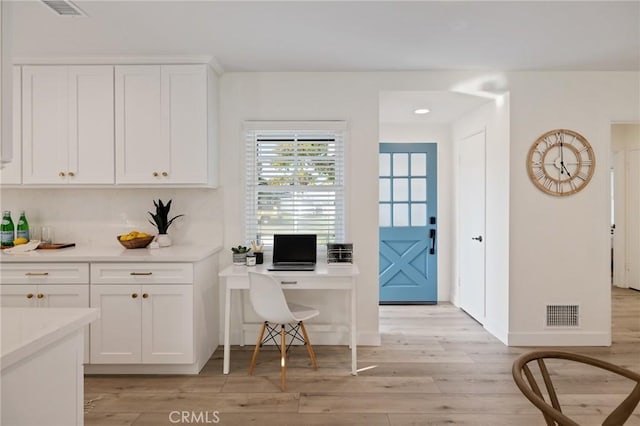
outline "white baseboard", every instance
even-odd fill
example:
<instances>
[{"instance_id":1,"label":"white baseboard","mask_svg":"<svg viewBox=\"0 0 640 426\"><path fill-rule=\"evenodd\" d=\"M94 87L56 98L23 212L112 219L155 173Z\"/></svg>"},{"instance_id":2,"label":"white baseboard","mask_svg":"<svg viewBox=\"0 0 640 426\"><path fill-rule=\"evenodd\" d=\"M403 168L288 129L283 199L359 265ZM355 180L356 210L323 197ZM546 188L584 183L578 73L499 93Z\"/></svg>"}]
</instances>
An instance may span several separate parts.
<instances>
[{"instance_id":1,"label":"white baseboard","mask_svg":"<svg viewBox=\"0 0 640 426\"><path fill-rule=\"evenodd\" d=\"M197 375L200 369L195 363L193 364L84 364L84 374L178 374Z\"/></svg>"},{"instance_id":2,"label":"white baseboard","mask_svg":"<svg viewBox=\"0 0 640 426\"><path fill-rule=\"evenodd\" d=\"M525 332L521 333L517 332L511 332L508 336L508 345L511 346L611 346L611 333L596 333L592 332L586 333L582 333L574 331L565 331Z\"/></svg>"}]
</instances>

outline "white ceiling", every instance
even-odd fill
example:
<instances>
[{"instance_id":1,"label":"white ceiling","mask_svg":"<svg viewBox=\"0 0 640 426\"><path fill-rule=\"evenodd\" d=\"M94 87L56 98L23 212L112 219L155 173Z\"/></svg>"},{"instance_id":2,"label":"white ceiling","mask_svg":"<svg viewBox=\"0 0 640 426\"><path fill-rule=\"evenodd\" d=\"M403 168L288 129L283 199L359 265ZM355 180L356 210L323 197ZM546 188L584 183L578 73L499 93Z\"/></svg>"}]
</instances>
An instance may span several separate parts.
<instances>
[{"instance_id":1,"label":"white ceiling","mask_svg":"<svg viewBox=\"0 0 640 426\"><path fill-rule=\"evenodd\" d=\"M640 1L592 1L466 1L256 1L166 1L74 0L90 16L86 18L59 18L38 0L13 1L13 50L16 57L33 59L53 57L82 58L136 56L210 56L223 71L390 71L419 70L640 70ZM380 121L386 123L447 124L490 100L455 92L381 92L380 99ZM425 116L416 116L411 111L424 105L433 111Z\"/></svg>"},{"instance_id":2,"label":"white ceiling","mask_svg":"<svg viewBox=\"0 0 640 426\"><path fill-rule=\"evenodd\" d=\"M282 1L106 1L75 0L88 14L89 18L65 18L56 16L37 0L14 1L14 55L21 57L145 55L212 55L225 71L340 71L456 69L529 70L640 70L640 1L594 1L497 1L442 1Z\"/></svg>"}]
</instances>

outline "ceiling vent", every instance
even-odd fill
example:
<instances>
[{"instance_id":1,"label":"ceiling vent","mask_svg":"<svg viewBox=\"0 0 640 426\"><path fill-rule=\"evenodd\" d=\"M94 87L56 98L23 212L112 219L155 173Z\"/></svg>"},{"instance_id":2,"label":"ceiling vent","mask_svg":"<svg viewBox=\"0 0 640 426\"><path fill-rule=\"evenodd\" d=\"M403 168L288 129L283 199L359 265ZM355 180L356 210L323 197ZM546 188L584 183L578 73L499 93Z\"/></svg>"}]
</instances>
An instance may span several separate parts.
<instances>
[{"instance_id":1,"label":"ceiling vent","mask_svg":"<svg viewBox=\"0 0 640 426\"><path fill-rule=\"evenodd\" d=\"M67 0L41 0L43 4L47 6L55 13L59 16L82 17L89 16L72 2Z\"/></svg>"}]
</instances>

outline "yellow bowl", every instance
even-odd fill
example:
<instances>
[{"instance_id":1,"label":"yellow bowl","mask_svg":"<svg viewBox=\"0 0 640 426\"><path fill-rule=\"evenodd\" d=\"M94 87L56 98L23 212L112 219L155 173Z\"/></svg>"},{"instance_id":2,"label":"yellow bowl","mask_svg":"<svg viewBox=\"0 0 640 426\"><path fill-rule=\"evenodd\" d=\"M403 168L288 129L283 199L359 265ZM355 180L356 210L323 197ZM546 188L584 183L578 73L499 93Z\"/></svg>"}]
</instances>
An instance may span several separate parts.
<instances>
[{"instance_id":1,"label":"yellow bowl","mask_svg":"<svg viewBox=\"0 0 640 426\"><path fill-rule=\"evenodd\" d=\"M156 236L140 237L129 240L123 241L119 240L121 236L117 236L119 243L124 247L128 249L144 248L148 246L155 237Z\"/></svg>"}]
</instances>

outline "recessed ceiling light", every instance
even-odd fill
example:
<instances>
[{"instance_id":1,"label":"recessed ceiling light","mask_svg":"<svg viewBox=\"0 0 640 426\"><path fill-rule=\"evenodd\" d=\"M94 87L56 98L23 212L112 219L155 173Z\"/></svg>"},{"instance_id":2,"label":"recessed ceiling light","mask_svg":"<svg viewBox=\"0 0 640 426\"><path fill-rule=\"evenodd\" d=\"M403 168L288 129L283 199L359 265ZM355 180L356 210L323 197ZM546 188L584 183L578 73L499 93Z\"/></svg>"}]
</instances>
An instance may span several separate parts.
<instances>
[{"instance_id":1,"label":"recessed ceiling light","mask_svg":"<svg viewBox=\"0 0 640 426\"><path fill-rule=\"evenodd\" d=\"M430 110L426 108L420 108L415 110L414 109L414 114L426 114L430 112Z\"/></svg>"}]
</instances>

